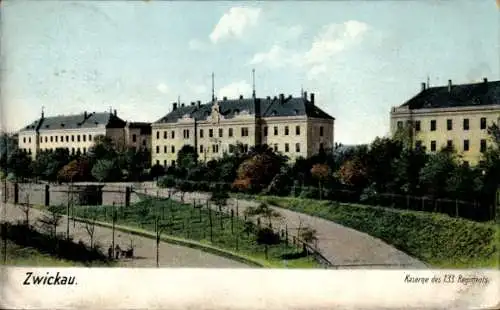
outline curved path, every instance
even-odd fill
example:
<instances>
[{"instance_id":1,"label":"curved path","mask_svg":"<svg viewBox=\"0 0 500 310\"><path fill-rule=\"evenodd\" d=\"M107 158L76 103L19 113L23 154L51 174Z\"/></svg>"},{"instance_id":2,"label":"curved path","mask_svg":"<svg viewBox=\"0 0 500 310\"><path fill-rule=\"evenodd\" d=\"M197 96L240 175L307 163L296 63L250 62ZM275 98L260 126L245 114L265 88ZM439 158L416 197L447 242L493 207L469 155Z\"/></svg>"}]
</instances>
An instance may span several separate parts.
<instances>
[{"instance_id":1,"label":"curved path","mask_svg":"<svg viewBox=\"0 0 500 310\"><path fill-rule=\"evenodd\" d=\"M172 244L160 242L159 263L160 267L211 268L251 268L245 264L199 250ZM127 267L156 267L156 244L155 240L126 233L115 231L115 244L117 244L123 249L127 248L132 240L135 247L134 254L138 258L130 259L122 259L118 266ZM10 204L6 204L2 203L0 207L0 215L6 217L2 219L12 222L24 219L24 214L20 208ZM94 240L102 246L105 252L112 242L112 229L95 225L95 231ZM74 223L70 220L70 234L75 241L81 240L87 244L90 243L89 236L83 223ZM30 223L35 226L36 220L44 213L36 209L31 209L30 214ZM66 232L66 216L61 221L57 232Z\"/></svg>"},{"instance_id":2,"label":"curved path","mask_svg":"<svg viewBox=\"0 0 500 310\"><path fill-rule=\"evenodd\" d=\"M281 213L282 219L278 222L273 222L273 227L285 229L285 224L290 233L297 232L298 227L309 226L317 231L318 242L317 247L324 257L332 263L335 267L340 268L344 267L351 268L428 268L424 263L399 250L377 238L371 236L367 234L324 219L277 207L272 208ZM228 202L227 208L236 210L237 204L239 214L243 214L244 210L249 207L258 205L258 202L231 198ZM204 202L211 197L209 193L194 192L196 193L185 193L184 198L184 202L191 202L194 200ZM168 189L158 188L153 184L147 184L149 189L147 193L164 197L168 197ZM135 191L144 193L144 189L136 186ZM178 193L173 196L177 201L181 199L180 194Z\"/></svg>"}]
</instances>

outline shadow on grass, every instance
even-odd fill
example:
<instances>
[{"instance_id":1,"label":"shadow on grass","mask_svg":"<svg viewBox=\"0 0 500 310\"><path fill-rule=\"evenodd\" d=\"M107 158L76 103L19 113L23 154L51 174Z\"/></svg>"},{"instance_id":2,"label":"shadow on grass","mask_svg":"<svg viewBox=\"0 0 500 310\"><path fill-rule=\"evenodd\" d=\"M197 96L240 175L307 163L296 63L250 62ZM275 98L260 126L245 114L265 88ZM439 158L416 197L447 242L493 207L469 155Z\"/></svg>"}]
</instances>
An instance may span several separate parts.
<instances>
[{"instance_id":1,"label":"shadow on grass","mask_svg":"<svg viewBox=\"0 0 500 310\"><path fill-rule=\"evenodd\" d=\"M1 235L16 244L23 247L29 247L35 249L39 252L58 258L70 261L78 262L88 266L95 265L113 265L115 261L110 259L103 253L99 247L91 248L81 242L77 243L67 239L63 236L52 236L44 234L34 229L33 227L22 224L17 224L5 223L2 227Z\"/></svg>"},{"instance_id":2,"label":"shadow on grass","mask_svg":"<svg viewBox=\"0 0 500 310\"><path fill-rule=\"evenodd\" d=\"M294 252L282 254L280 257L282 258L280 259L285 259L289 260L294 259L298 259L303 258L307 256L307 254L305 251L302 251L298 252Z\"/></svg>"}]
</instances>

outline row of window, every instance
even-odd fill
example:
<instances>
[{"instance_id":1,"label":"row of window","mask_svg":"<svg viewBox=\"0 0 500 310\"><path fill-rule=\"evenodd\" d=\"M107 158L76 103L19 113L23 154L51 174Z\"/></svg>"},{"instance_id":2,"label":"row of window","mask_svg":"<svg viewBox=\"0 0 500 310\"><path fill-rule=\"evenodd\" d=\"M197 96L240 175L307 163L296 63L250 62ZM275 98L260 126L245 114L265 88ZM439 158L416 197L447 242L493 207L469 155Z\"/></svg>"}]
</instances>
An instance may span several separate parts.
<instances>
[{"instance_id":1,"label":"row of window","mask_svg":"<svg viewBox=\"0 0 500 310\"><path fill-rule=\"evenodd\" d=\"M485 152L487 148L487 142L485 139L481 139L480 142L480 152ZM463 140L463 151L469 151L470 149L470 141L468 140ZM436 151L437 149L437 145L435 140L434 140L430 142L430 151ZM446 146L446 147L450 149L454 147L453 142L452 140L448 140ZM425 148L426 147L422 145L422 141L418 140L417 142L416 140L416 147L419 148L423 147Z\"/></svg>"},{"instance_id":2,"label":"row of window","mask_svg":"<svg viewBox=\"0 0 500 310\"><path fill-rule=\"evenodd\" d=\"M470 120L467 118L463 118L462 128L466 131L470 129ZM487 127L487 119L484 117L480 119L480 121L479 126L481 130L485 130ZM446 127L448 131L453 130L453 120L451 119L447 119L446 122ZM436 131L437 129L437 121L435 120L431 120L430 123L430 131ZM415 127L415 131L421 131L421 121L416 119L414 129ZM403 128L403 121L398 121L397 123L397 127L399 128ZM410 121L407 122L410 123Z\"/></svg>"},{"instance_id":3,"label":"row of window","mask_svg":"<svg viewBox=\"0 0 500 310\"><path fill-rule=\"evenodd\" d=\"M71 148L71 155L80 154L82 154L82 150L83 150L83 154L86 154L87 150L87 148L83 147L82 149L78 148ZM55 151L55 148L48 148L44 149L40 149L40 151L53 152ZM28 154L32 154L32 153L31 149L28 149L24 148L23 151ZM69 153L70 149L69 148L65 148Z\"/></svg>"},{"instance_id":4,"label":"row of window","mask_svg":"<svg viewBox=\"0 0 500 310\"><path fill-rule=\"evenodd\" d=\"M56 142L69 142L71 138L71 142L75 142L75 138L76 138L76 142L80 142L81 140L86 143L87 139L87 135L70 135L72 136L66 135L63 135L59 136L49 136L51 137L46 136L40 137L40 143ZM28 137L28 139L25 138L27 137L23 137L23 143L26 143L27 140L29 144L30 142L31 144L31 137ZM92 141L92 135L88 134L88 141Z\"/></svg>"},{"instance_id":5,"label":"row of window","mask_svg":"<svg viewBox=\"0 0 500 310\"><path fill-rule=\"evenodd\" d=\"M242 127L240 133L241 137L249 136L249 127ZM189 139L190 135L190 129L183 129L183 139ZM285 126L283 134L287 137L290 133L289 126ZM301 127L296 125L295 129L295 133L297 136L301 134ZM223 137L224 133L223 128L218 128L218 137ZM228 128L228 137L233 137L234 133L233 128ZM214 129L208 129L208 137L214 137ZM266 125L263 129L263 135L268 137L268 128ZM324 130L323 126L319 126L319 135L322 136L324 135ZM199 137L204 139L204 129L199 129ZM278 126L273 127L275 137L278 133L279 135ZM168 132L163 130L163 139L168 139ZM160 131L156 131L156 138L160 140ZM171 131L171 139L175 139L175 131Z\"/></svg>"},{"instance_id":6,"label":"row of window","mask_svg":"<svg viewBox=\"0 0 500 310\"><path fill-rule=\"evenodd\" d=\"M211 147L211 152L214 153L218 153L219 151L219 145L214 143ZM202 153L209 152L205 146L203 145L199 145L199 153ZM284 152L286 153L290 152L290 144L285 142L284 147ZM301 151L300 143L296 143L295 146L295 152L300 153ZM233 153L235 150L235 145L230 144L232 145L229 145L229 153ZM246 144L242 146L244 148L240 151L247 152L248 152L248 145ZM164 146L163 149L163 153L167 154L169 149L168 146ZM279 151L278 144L274 144L273 147L274 151L277 152ZM175 153L175 146L172 145L170 148L170 153ZM161 149L160 146L156 146L156 153L159 154ZM322 148L324 144L320 143L320 148Z\"/></svg>"}]
</instances>

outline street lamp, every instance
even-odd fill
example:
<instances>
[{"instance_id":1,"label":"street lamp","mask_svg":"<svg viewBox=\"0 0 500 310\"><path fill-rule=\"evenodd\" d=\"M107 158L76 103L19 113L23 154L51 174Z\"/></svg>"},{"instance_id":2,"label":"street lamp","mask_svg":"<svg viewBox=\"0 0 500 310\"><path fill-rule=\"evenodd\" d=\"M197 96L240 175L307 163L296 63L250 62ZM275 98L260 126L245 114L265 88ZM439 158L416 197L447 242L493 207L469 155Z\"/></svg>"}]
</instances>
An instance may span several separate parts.
<instances>
[{"instance_id":1,"label":"street lamp","mask_svg":"<svg viewBox=\"0 0 500 310\"><path fill-rule=\"evenodd\" d=\"M167 228L173 225L172 223L162 224L158 223L160 222L160 219L158 215L155 220L156 243L156 267L159 268L159 246L161 233Z\"/></svg>"}]
</instances>

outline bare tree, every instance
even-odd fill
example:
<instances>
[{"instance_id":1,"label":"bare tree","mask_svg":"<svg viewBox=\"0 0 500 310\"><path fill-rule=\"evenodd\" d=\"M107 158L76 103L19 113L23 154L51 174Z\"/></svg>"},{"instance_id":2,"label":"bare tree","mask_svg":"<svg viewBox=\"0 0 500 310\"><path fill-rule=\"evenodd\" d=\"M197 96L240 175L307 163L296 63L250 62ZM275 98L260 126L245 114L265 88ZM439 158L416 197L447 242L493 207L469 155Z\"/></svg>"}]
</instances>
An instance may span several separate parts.
<instances>
[{"instance_id":1,"label":"bare tree","mask_svg":"<svg viewBox=\"0 0 500 310\"><path fill-rule=\"evenodd\" d=\"M308 227L304 227L300 233L300 238L305 242L309 244L310 244L314 242L315 247L317 247L317 243L318 239L317 236L317 232L315 229Z\"/></svg>"},{"instance_id":2,"label":"bare tree","mask_svg":"<svg viewBox=\"0 0 500 310\"><path fill-rule=\"evenodd\" d=\"M48 231L53 237L56 237L57 232L57 228L59 225L61 221L62 217L61 213L64 208L63 206L49 206L48 209L48 213L46 213L38 220L44 230Z\"/></svg>"},{"instance_id":3,"label":"bare tree","mask_svg":"<svg viewBox=\"0 0 500 310\"><path fill-rule=\"evenodd\" d=\"M85 221L84 227L86 231L89 236L90 242L90 246L92 250L94 247L94 240L95 228L97 216L96 212L91 212Z\"/></svg>"}]
</instances>

